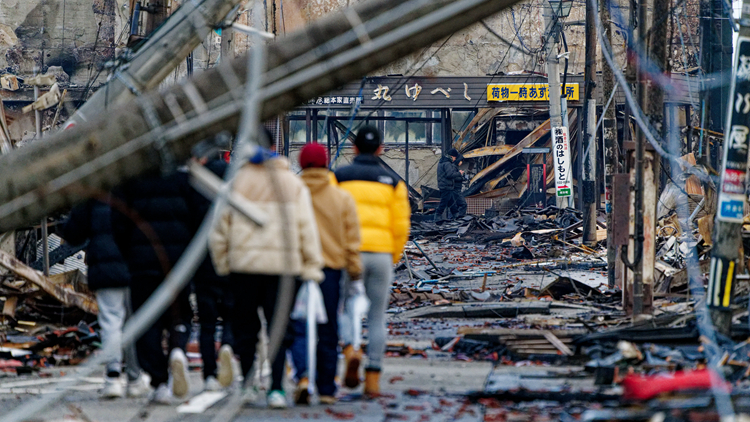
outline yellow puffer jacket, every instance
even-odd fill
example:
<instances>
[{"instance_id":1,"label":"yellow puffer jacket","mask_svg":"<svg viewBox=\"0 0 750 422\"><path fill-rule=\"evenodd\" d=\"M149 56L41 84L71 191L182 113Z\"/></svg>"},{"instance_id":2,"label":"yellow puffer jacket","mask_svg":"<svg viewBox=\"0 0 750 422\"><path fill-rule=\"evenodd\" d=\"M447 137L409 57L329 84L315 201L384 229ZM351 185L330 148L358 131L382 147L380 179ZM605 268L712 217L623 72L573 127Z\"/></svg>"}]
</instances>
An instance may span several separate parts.
<instances>
[{"instance_id":1,"label":"yellow puffer jacket","mask_svg":"<svg viewBox=\"0 0 750 422\"><path fill-rule=\"evenodd\" d=\"M356 203L360 227L361 244L360 248L361 252L389 253L393 255L394 263L400 259L405 244L408 239L410 224L410 208L405 184L401 180L396 180L384 169L380 165L375 156L362 154L356 157L351 165L337 170L335 176L340 186L351 194Z\"/></svg>"}]
</instances>

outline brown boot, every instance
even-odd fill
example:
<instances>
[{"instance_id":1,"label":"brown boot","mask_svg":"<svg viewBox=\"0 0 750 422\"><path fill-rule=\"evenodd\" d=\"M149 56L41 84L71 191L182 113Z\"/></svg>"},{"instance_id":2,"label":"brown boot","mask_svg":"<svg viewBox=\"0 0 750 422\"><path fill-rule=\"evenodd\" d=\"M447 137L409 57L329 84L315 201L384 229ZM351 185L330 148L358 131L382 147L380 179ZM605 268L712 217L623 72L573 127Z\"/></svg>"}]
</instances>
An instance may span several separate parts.
<instances>
[{"instance_id":1,"label":"brown boot","mask_svg":"<svg viewBox=\"0 0 750 422\"><path fill-rule=\"evenodd\" d=\"M365 385L364 392L365 396L373 398L380 395L379 381L380 377L380 369L371 369L367 368L365 372Z\"/></svg>"},{"instance_id":2,"label":"brown boot","mask_svg":"<svg viewBox=\"0 0 750 422\"><path fill-rule=\"evenodd\" d=\"M355 351L352 345L347 345L343 351L345 358L345 374L344 385L349 388L356 388L360 384L359 371L359 367L362 357L362 353L361 349Z\"/></svg>"}]
</instances>

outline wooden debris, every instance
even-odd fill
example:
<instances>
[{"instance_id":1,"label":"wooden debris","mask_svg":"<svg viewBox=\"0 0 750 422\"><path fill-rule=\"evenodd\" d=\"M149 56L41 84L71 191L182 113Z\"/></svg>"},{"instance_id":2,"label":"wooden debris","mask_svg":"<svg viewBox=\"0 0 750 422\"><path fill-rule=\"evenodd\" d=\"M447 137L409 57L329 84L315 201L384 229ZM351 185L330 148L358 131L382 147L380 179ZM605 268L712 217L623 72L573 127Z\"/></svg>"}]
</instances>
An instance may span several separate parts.
<instances>
[{"instance_id":1,"label":"wooden debris","mask_svg":"<svg viewBox=\"0 0 750 422\"><path fill-rule=\"evenodd\" d=\"M2 315L10 318L15 319L16 308L18 304L18 296L7 296L2 310Z\"/></svg>"},{"instance_id":2,"label":"wooden debris","mask_svg":"<svg viewBox=\"0 0 750 422\"><path fill-rule=\"evenodd\" d=\"M40 272L33 269L27 266L5 251L0 250L0 266L4 267L17 276L27 280L36 285L66 306L74 306L86 312L94 315L98 314L98 307L95 299L92 295L88 295L76 292L59 284L55 284L50 278L46 277Z\"/></svg>"},{"instance_id":3,"label":"wooden debris","mask_svg":"<svg viewBox=\"0 0 750 422\"><path fill-rule=\"evenodd\" d=\"M4 74L6 75L0 76L0 88L11 91L16 91L20 89L18 78L14 75L8 74Z\"/></svg>"}]
</instances>

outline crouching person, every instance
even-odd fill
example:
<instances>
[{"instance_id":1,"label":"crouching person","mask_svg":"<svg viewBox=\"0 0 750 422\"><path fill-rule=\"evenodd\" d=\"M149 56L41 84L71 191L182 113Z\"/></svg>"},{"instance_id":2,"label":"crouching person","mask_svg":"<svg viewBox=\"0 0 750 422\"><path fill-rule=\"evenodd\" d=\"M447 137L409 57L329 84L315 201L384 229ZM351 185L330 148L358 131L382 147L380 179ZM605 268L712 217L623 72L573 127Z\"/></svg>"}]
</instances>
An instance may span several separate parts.
<instances>
[{"instance_id":1,"label":"crouching person","mask_svg":"<svg viewBox=\"0 0 750 422\"><path fill-rule=\"evenodd\" d=\"M335 403L336 386L335 381L338 353L338 309L340 297L341 281L344 270L348 272L350 279L355 280L360 278L362 268L359 252L360 239L356 205L350 194L332 183L331 174L328 170L327 150L319 144L308 144L301 151L299 160L302 170L302 179L311 192L313 207L320 237L323 257L325 264L324 273L326 278L320 285L328 321L327 324L318 324L316 383L321 403L328 404ZM296 337L291 351L299 379L295 400L299 404L309 404L307 369L307 349L305 321L294 321Z\"/></svg>"},{"instance_id":2,"label":"crouching person","mask_svg":"<svg viewBox=\"0 0 750 422\"><path fill-rule=\"evenodd\" d=\"M289 171L288 160L260 147L237 174L233 187L234 192L247 199L266 214L267 220L263 226L258 226L233 209L227 208L219 218L209 237L209 247L216 271L220 275L229 275L231 289L235 300L234 315L234 327L235 347L246 382L251 378L249 372L253 365L261 323L257 309L262 307L269 327L272 326L276 301L282 274L319 282L323 280L323 260L309 191L301 179ZM285 363L285 349L283 344L272 364L272 385L268 397L268 406L274 408L286 408L287 402L282 386Z\"/></svg>"}]
</instances>

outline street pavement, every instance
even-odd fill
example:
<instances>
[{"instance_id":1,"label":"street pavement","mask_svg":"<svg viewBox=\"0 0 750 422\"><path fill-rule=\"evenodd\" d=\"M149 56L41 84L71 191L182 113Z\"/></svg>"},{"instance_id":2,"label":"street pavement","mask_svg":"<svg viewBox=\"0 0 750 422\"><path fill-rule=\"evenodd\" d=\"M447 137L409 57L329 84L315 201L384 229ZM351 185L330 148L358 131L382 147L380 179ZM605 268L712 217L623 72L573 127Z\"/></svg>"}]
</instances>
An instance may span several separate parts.
<instances>
[{"instance_id":1,"label":"street pavement","mask_svg":"<svg viewBox=\"0 0 750 422\"><path fill-rule=\"evenodd\" d=\"M279 421L302 420L331 421L479 421L483 420L482 407L467 402L463 394L483 390L492 370L492 364L488 362L462 362L453 360L430 358L387 358L381 378L383 396L375 400L365 400L361 394L361 388L352 391L344 389L340 393L340 402L335 405L298 406L283 410L272 410L264 407L262 398L256 406L243 406L236 412L232 412L232 402L239 400L234 395L236 390L201 413L179 413L178 408L183 402L177 401L171 406L149 404L147 399L100 400L97 391L104 381L100 378L89 378L77 390L70 391L60 403L37 414L35 420L47 422L68 421L100 422L119 421L144 422L188 421L195 422L232 420L237 421ZM0 422L4 413L18 406L31 405L33 399L56 390L56 386L63 375L69 374L72 368L58 368L44 372L45 376L10 377L0 378ZM191 389L188 399L201 395L202 382L199 370L190 372ZM293 385L287 385L287 396L292 397Z\"/></svg>"}]
</instances>

